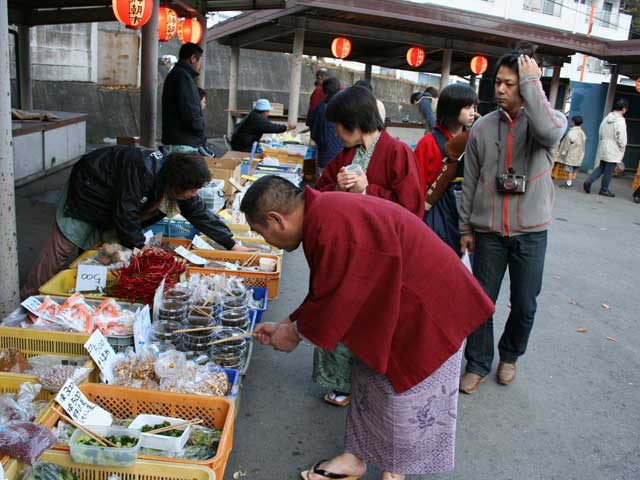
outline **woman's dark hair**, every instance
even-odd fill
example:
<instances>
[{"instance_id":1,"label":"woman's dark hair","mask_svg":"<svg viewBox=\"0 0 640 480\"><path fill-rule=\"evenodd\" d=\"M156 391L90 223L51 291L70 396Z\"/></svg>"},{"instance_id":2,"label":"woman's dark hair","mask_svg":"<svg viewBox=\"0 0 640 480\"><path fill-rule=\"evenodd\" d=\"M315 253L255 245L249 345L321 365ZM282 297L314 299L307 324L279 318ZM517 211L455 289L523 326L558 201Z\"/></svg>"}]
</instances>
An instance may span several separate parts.
<instances>
[{"instance_id":1,"label":"woman's dark hair","mask_svg":"<svg viewBox=\"0 0 640 480\"><path fill-rule=\"evenodd\" d=\"M179 51L179 59L184 61L188 61L193 54L199 60L203 53L203 49L198 45L194 43L189 42L182 45Z\"/></svg>"},{"instance_id":2,"label":"woman's dark hair","mask_svg":"<svg viewBox=\"0 0 640 480\"><path fill-rule=\"evenodd\" d=\"M372 86L370 82L369 81L365 79L361 79L354 83L354 86L359 86L367 89L372 92L373 92Z\"/></svg>"},{"instance_id":3,"label":"woman's dark hair","mask_svg":"<svg viewBox=\"0 0 640 480\"><path fill-rule=\"evenodd\" d=\"M384 130L384 123L381 118L378 110L376 100L372 93L364 87L356 86L352 86L335 95L329 103L326 110L326 117L329 122L341 124L347 131L352 132L358 127L363 133L369 133L379 130Z\"/></svg>"},{"instance_id":4,"label":"woman's dark hair","mask_svg":"<svg viewBox=\"0 0 640 480\"><path fill-rule=\"evenodd\" d=\"M579 126L583 124L583 117L579 115L576 115L572 117L571 120L576 126Z\"/></svg>"},{"instance_id":5,"label":"woman's dark hair","mask_svg":"<svg viewBox=\"0 0 640 480\"><path fill-rule=\"evenodd\" d=\"M199 95L200 100L207 97L207 94L205 90L199 87L197 87L197 88Z\"/></svg>"},{"instance_id":6,"label":"woman's dark hair","mask_svg":"<svg viewBox=\"0 0 640 480\"><path fill-rule=\"evenodd\" d=\"M457 123L460 112L463 108L478 104L478 98L476 93L470 86L463 84L451 84L442 90L437 106L436 119L438 124L450 130Z\"/></svg>"},{"instance_id":7,"label":"woman's dark hair","mask_svg":"<svg viewBox=\"0 0 640 480\"><path fill-rule=\"evenodd\" d=\"M615 101L613 110L616 111L620 111L624 109L629 109L629 101L625 98L619 98Z\"/></svg>"},{"instance_id":8,"label":"woman's dark hair","mask_svg":"<svg viewBox=\"0 0 640 480\"><path fill-rule=\"evenodd\" d=\"M494 74L494 82L499 70L503 66L510 69L519 75L518 59L522 55L528 56L533 59L539 64L538 60L535 54L538 47L528 42L518 42L513 50L503 55L497 62Z\"/></svg>"},{"instance_id":9,"label":"woman's dark hair","mask_svg":"<svg viewBox=\"0 0 640 480\"><path fill-rule=\"evenodd\" d=\"M338 79L334 77L330 77L325 80L322 85L322 90L327 100L330 100L336 94L340 91L341 85Z\"/></svg>"},{"instance_id":10,"label":"woman's dark hair","mask_svg":"<svg viewBox=\"0 0 640 480\"><path fill-rule=\"evenodd\" d=\"M166 158L162 173L165 184L176 193L179 193L202 187L211 180L211 174L206 163L202 157L196 154L176 153L172 153Z\"/></svg>"},{"instance_id":11,"label":"woman's dark hair","mask_svg":"<svg viewBox=\"0 0 640 480\"><path fill-rule=\"evenodd\" d=\"M423 94L424 93L418 92L412 93L410 100L411 104L413 104L417 103L417 102Z\"/></svg>"}]
</instances>

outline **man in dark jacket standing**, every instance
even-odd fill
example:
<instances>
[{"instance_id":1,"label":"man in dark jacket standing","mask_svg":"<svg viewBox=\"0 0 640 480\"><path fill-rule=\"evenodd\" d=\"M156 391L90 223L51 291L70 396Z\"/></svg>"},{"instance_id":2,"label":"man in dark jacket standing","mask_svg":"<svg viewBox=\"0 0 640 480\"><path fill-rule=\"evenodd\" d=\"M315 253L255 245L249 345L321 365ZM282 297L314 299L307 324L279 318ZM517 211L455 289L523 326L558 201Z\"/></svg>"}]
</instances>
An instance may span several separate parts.
<instances>
[{"instance_id":1,"label":"man in dark jacket standing","mask_svg":"<svg viewBox=\"0 0 640 480\"><path fill-rule=\"evenodd\" d=\"M202 63L203 50L195 43L186 43L180 49L178 62L168 75L164 83L162 98L162 143L169 152L195 153L202 142L204 135L204 118L200 102L200 97L195 80L199 73Z\"/></svg>"},{"instance_id":2,"label":"man in dark jacket standing","mask_svg":"<svg viewBox=\"0 0 640 480\"><path fill-rule=\"evenodd\" d=\"M59 202L52 232L28 278L21 292L23 299L38 292L39 287L75 259L82 250L89 250L102 241L117 242L128 248L142 248L145 243L143 228L157 222L166 216L172 216L179 213L205 234L229 250L240 251L252 250L235 243L231 232L221 219L208 210L196 192L212 178L207 166L200 155L176 153L165 156L157 151L127 146L115 146L95 150L84 155L74 166Z\"/></svg>"}]
</instances>

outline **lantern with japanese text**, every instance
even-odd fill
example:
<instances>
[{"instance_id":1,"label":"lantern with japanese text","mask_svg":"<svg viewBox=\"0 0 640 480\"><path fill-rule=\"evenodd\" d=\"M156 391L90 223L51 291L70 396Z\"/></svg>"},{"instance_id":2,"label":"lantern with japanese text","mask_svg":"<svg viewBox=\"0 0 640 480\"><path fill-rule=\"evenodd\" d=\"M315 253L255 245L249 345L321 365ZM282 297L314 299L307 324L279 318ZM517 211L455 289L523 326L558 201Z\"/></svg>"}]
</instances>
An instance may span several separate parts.
<instances>
[{"instance_id":1,"label":"lantern with japanese text","mask_svg":"<svg viewBox=\"0 0 640 480\"><path fill-rule=\"evenodd\" d=\"M635 87L638 92L640 92L640 78L638 78L635 83Z\"/></svg>"},{"instance_id":2,"label":"lantern with japanese text","mask_svg":"<svg viewBox=\"0 0 640 480\"><path fill-rule=\"evenodd\" d=\"M180 20L178 24L178 29L177 33L179 40L183 43L193 43L198 44L202 37L203 33L203 29L199 21L195 18L186 18Z\"/></svg>"},{"instance_id":3,"label":"lantern with japanese text","mask_svg":"<svg viewBox=\"0 0 640 480\"><path fill-rule=\"evenodd\" d=\"M137 29L141 27L147 23L152 15L153 5L153 0L112 0L112 9L117 20L128 28Z\"/></svg>"},{"instance_id":4,"label":"lantern with japanese text","mask_svg":"<svg viewBox=\"0 0 640 480\"><path fill-rule=\"evenodd\" d=\"M343 59L347 58L350 54L352 50L352 46L351 42L348 38L342 37L336 37L332 42L331 49L333 56L339 59Z\"/></svg>"},{"instance_id":5,"label":"lantern with japanese text","mask_svg":"<svg viewBox=\"0 0 640 480\"><path fill-rule=\"evenodd\" d=\"M162 6L159 8L158 31L158 37L160 42L167 42L177 35L178 15L174 10L168 7Z\"/></svg>"},{"instance_id":6,"label":"lantern with japanese text","mask_svg":"<svg viewBox=\"0 0 640 480\"><path fill-rule=\"evenodd\" d=\"M407 63L412 67L416 68L422 65L426 59L426 55L424 49L417 47L413 47L408 50L406 56Z\"/></svg>"},{"instance_id":7,"label":"lantern with japanese text","mask_svg":"<svg viewBox=\"0 0 640 480\"><path fill-rule=\"evenodd\" d=\"M477 75L484 73L488 67L488 61L486 57L480 55L473 57L470 63L470 67L472 72Z\"/></svg>"}]
</instances>

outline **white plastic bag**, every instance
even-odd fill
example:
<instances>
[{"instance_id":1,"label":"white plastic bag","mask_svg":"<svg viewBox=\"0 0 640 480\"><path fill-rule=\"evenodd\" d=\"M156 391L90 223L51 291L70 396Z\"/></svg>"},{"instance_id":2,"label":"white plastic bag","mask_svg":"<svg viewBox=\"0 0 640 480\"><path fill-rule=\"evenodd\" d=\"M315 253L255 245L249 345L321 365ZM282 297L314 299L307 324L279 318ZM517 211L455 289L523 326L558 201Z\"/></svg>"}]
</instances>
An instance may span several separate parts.
<instances>
[{"instance_id":1,"label":"white plastic bag","mask_svg":"<svg viewBox=\"0 0 640 480\"><path fill-rule=\"evenodd\" d=\"M469 271L469 272L473 273L472 268L470 257L468 251L466 251L463 255L461 260L464 265Z\"/></svg>"}]
</instances>

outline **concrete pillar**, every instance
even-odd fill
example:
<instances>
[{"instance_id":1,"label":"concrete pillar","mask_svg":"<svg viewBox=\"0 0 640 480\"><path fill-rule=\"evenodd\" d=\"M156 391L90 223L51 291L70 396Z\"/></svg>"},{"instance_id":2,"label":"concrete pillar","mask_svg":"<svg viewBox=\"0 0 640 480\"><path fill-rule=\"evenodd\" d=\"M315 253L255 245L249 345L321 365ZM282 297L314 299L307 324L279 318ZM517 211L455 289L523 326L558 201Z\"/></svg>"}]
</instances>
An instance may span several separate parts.
<instances>
[{"instance_id":1,"label":"concrete pillar","mask_svg":"<svg viewBox=\"0 0 640 480\"><path fill-rule=\"evenodd\" d=\"M19 60L18 58L20 84L19 88L20 94L20 108L24 110L29 110L33 109L32 79L31 70L31 58L30 35L30 26L18 25L18 50Z\"/></svg>"},{"instance_id":2,"label":"concrete pillar","mask_svg":"<svg viewBox=\"0 0 640 480\"><path fill-rule=\"evenodd\" d=\"M451 49L444 49L443 54L441 74L440 91L441 91L449 84L449 80L452 60L452 53L453 53Z\"/></svg>"},{"instance_id":3,"label":"concrete pillar","mask_svg":"<svg viewBox=\"0 0 640 480\"><path fill-rule=\"evenodd\" d=\"M474 73L470 74L469 85L472 89L476 90L476 78L477 78L476 74L472 74Z\"/></svg>"},{"instance_id":4,"label":"concrete pillar","mask_svg":"<svg viewBox=\"0 0 640 480\"><path fill-rule=\"evenodd\" d=\"M610 82L608 88L606 100L603 115L603 117L607 115L612 110L615 98L617 88L618 74L618 66L614 64L611 68L611 75Z\"/></svg>"},{"instance_id":5,"label":"concrete pillar","mask_svg":"<svg viewBox=\"0 0 640 480\"><path fill-rule=\"evenodd\" d=\"M365 79L371 82L372 74L372 64L368 63L366 64L365 65Z\"/></svg>"},{"instance_id":6,"label":"concrete pillar","mask_svg":"<svg viewBox=\"0 0 640 480\"><path fill-rule=\"evenodd\" d=\"M153 12L151 18L142 28L141 65L141 86L140 109L140 141L141 145L155 149L157 136L157 95L158 73L158 32L159 0L154 0Z\"/></svg>"},{"instance_id":7,"label":"concrete pillar","mask_svg":"<svg viewBox=\"0 0 640 480\"><path fill-rule=\"evenodd\" d=\"M232 110L237 110L239 67L239 59L240 47L231 47L229 82L228 116L227 134L230 139L235 126L233 117L231 113Z\"/></svg>"},{"instance_id":8,"label":"concrete pillar","mask_svg":"<svg viewBox=\"0 0 640 480\"><path fill-rule=\"evenodd\" d=\"M204 89L205 87L206 62L207 46L206 36L207 32L207 18L203 15L199 15L197 18L203 28L203 34L201 39L198 44L203 51L201 68L199 74L196 78L196 82L197 86Z\"/></svg>"},{"instance_id":9,"label":"concrete pillar","mask_svg":"<svg viewBox=\"0 0 640 480\"><path fill-rule=\"evenodd\" d=\"M299 28L295 30L292 57L293 55L290 83L290 92L288 110L288 125L296 125L298 121L299 102L302 67L302 57L304 45L304 29Z\"/></svg>"},{"instance_id":10,"label":"concrete pillar","mask_svg":"<svg viewBox=\"0 0 640 480\"><path fill-rule=\"evenodd\" d=\"M14 164L13 157L11 110L9 41L8 34L8 13L7 0L0 0L0 129L0 246L0 273L0 315L3 317L19 306L19 278L17 244L15 206Z\"/></svg>"},{"instance_id":11,"label":"concrete pillar","mask_svg":"<svg viewBox=\"0 0 640 480\"><path fill-rule=\"evenodd\" d=\"M556 109L556 105L558 94L560 82L560 78L561 66L553 66L553 72L551 82L549 98L549 102L552 108Z\"/></svg>"}]
</instances>

